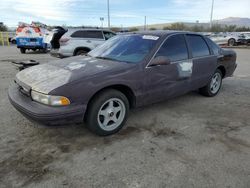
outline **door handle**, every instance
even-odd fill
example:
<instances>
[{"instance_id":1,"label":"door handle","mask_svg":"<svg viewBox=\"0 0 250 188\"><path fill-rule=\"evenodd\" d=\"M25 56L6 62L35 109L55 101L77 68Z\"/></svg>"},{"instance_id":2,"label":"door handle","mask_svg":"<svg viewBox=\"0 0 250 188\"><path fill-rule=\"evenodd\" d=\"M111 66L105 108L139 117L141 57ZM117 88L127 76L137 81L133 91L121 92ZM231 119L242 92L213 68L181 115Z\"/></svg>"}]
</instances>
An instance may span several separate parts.
<instances>
[{"instance_id":1,"label":"door handle","mask_svg":"<svg viewBox=\"0 0 250 188\"><path fill-rule=\"evenodd\" d=\"M85 41L88 43L91 43L91 41L89 40Z\"/></svg>"}]
</instances>

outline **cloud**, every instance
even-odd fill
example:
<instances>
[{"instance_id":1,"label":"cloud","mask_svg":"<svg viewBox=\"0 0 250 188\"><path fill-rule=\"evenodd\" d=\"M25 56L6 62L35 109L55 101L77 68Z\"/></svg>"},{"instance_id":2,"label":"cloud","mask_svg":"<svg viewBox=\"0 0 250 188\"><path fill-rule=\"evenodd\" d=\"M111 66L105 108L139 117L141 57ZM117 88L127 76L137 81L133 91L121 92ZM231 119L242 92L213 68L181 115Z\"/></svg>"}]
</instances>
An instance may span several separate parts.
<instances>
[{"instance_id":1,"label":"cloud","mask_svg":"<svg viewBox=\"0 0 250 188\"><path fill-rule=\"evenodd\" d=\"M19 21L29 22L32 21L40 21L49 24L86 25L91 25L96 26L100 24L100 17L105 17L105 24L107 21L107 0L0 0L0 14L1 20L9 24L17 23ZM128 25L140 24L144 22L144 16L147 16L148 24L180 21L187 22L194 22L198 20L201 22L209 22L210 18L212 0L158 0L154 3L142 0L110 0L110 12L112 24L121 25L119 24ZM227 17L250 17L250 13L249 9L250 5L250 0L214 0L214 10L213 19L221 19Z\"/></svg>"},{"instance_id":2,"label":"cloud","mask_svg":"<svg viewBox=\"0 0 250 188\"><path fill-rule=\"evenodd\" d=\"M36 1L32 0L27 0L20 2L15 6L13 8L15 11L28 14L34 16L39 17L37 18L42 18L50 20L58 20L69 19L70 16L68 8L71 2L70 0L53 0L55 1L49 0Z\"/></svg>"}]
</instances>

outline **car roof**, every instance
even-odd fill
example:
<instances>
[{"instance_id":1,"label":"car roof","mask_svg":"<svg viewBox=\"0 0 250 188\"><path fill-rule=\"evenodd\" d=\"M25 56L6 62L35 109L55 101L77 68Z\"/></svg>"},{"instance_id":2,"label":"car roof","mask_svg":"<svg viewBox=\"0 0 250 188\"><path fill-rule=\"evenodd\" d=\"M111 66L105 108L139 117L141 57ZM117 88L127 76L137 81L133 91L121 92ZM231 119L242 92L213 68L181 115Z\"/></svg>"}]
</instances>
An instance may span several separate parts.
<instances>
[{"instance_id":1,"label":"car roof","mask_svg":"<svg viewBox=\"0 0 250 188\"><path fill-rule=\"evenodd\" d=\"M133 34L148 35L153 35L161 37L173 34L192 34L201 35L201 34L193 32L186 31L170 30L155 30L153 31L140 31L132 32L124 33L124 35L129 34Z\"/></svg>"},{"instance_id":2,"label":"car roof","mask_svg":"<svg viewBox=\"0 0 250 188\"><path fill-rule=\"evenodd\" d=\"M92 31L111 31L112 33L112 31L108 29L94 28L69 28L68 31L85 31L83 30Z\"/></svg>"}]
</instances>

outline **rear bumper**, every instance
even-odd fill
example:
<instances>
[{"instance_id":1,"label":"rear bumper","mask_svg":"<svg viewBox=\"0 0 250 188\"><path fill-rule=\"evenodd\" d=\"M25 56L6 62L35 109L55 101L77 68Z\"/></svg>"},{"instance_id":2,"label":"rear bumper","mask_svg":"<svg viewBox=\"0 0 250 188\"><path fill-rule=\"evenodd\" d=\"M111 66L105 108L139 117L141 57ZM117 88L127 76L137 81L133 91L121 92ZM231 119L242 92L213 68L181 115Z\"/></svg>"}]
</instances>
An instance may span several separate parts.
<instances>
[{"instance_id":1,"label":"rear bumper","mask_svg":"<svg viewBox=\"0 0 250 188\"><path fill-rule=\"evenodd\" d=\"M17 48L21 48L30 49L44 49L48 47L44 46L34 46L22 45L18 45Z\"/></svg>"},{"instance_id":2,"label":"rear bumper","mask_svg":"<svg viewBox=\"0 0 250 188\"><path fill-rule=\"evenodd\" d=\"M31 100L31 98L25 95L20 92L18 86L14 85L9 88L8 92L8 96L10 101L13 106L27 118L43 124L50 125L66 124L71 123L78 123L83 121L84 115L86 109L86 105L72 105L61 107L53 107L44 105Z\"/></svg>"},{"instance_id":3,"label":"rear bumper","mask_svg":"<svg viewBox=\"0 0 250 188\"><path fill-rule=\"evenodd\" d=\"M227 67L226 73L225 77L232 77L234 73L234 71L235 71L237 67L237 63L232 64L231 66Z\"/></svg>"}]
</instances>

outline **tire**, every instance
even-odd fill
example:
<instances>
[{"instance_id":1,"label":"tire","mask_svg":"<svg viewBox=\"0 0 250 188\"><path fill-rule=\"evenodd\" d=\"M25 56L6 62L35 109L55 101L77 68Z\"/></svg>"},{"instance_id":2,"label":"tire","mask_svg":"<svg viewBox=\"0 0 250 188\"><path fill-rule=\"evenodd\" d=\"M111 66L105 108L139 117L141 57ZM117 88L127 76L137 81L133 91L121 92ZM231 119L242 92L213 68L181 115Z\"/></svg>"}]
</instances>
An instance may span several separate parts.
<instances>
[{"instance_id":1,"label":"tire","mask_svg":"<svg viewBox=\"0 0 250 188\"><path fill-rule=\"evenodd\" d=\"M11 42L12 44L16 44L16 40L12 40Z\"/></svg>"},{"instance_id":2,"label":"tire","mask_svg":"<svg viewBox=\"0 0 250 188\"><path fill-rule=\"evenodd\" d=\"M75 56L84 55L85 55L89 52L88 51L81 49L80 49L75 52Z\"/></svg>"},{"instance_id":3,"label":"tire","mask_svg":"<svg viewBox=\"0 0 250 188\"><path fill-rule=\"evenodd\" d=\"M108 89L96 95L92 101L91 101L87 110L86 117L86 124L88 129L92 132L100 136L105 136L113 134L118 132L124 125L126 121L128 115L129 109L129 103L127 98L124 94L117 90L112 89Z\"/></svg>"},{"instance_id":4,"label":"tire","mask_svg":"<svg viewBox=\"0 0 250 188\"><path fill-rule=\"evenodd\" d=\"M47 48L45 48L40 51L43 53L47 53L48 52Z\"/></svg>"},{"instance_id":5,"label":"tire","mask_svg":"<svg viewBox=\"0 0 250 188\"><path fill-rule=\"evenodd\" d=\"M235 39L232 38L228 40L228 46L235 46L236 44L236 43Z\"/></svg>"},{"instance_id":6,"label":"tire","mask_svg":"<svg viewBox=\"0 0 250 188\"><path fill-rule=\"evenodd\" d=\"M220 90L222 83L222 73L218 68L215 72L207 85L199 89L200 94L208 97L212 97L218 94ZM217 83L216 81L217 79Z\"/></svg>"},{"instance_id":7,"label":"tire","mask_svg":"<svg viewBox=\"0 0 250 188\"><path fill-rule=\"evenodd\" d=\"M37 49L32 49L33 52L37 51L35 50Z\"/></svg>"},{"instance_id":8,"label":"tire","mask_svg":"<svg viewBox=\"0 0 250 188\"><path fill-rule=\"evenodd\" d=\"M26 51L26 49L24 48L20 48L20 51L23 55Z\"/></svg>"}]
</instances>

